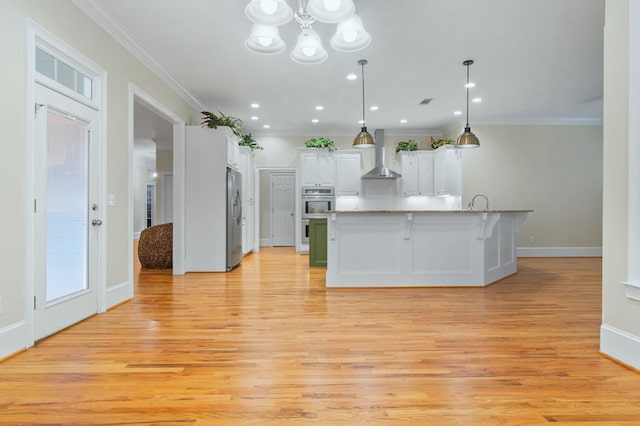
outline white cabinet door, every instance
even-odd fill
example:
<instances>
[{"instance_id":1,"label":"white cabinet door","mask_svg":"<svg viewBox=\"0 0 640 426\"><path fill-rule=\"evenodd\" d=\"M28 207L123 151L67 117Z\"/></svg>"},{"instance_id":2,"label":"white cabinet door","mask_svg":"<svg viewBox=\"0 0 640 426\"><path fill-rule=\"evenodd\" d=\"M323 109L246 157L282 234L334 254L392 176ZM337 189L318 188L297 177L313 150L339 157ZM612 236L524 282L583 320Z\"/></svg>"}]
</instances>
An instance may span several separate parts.
<instances>
[{"instance_id":1,"label":"white cabinet door","mask_svg":"<svg viewBox=\"0 0 640 426\"><path fill-rule=\"evenodd\" d=\"M432 153L425 153L418 156L418 195L425 196L434 196L434 162Z\"/></svg>"},{"instance_id":2,"label":"white cabinet door","mask_svg":"<svg viewBox=\"0 0 640 426\"><path fill-rule=\"evenodd\" d=\"M405 153L407 152L401 154L401 176L403 192L404 196L415 196L419 195L418 181L419 177L418 155L414 153Z\"/></svg>"},{"instance_id":3,"label":"white cabinet door","mask_svg":"<svg viewBox=\"0 0 640 426\"><path fill-rule=\"evenodd\" d=\"M403 194L406 196L432 196L434 192L434 164L432 152L409 152L402 154L402 180Z\"/></svg>"},{"instance_id":4,"label":"white cabinet door","mask_svg":"<svg viewBox=\"0 0 640 426\"><path fill-rule=\"evenodd\" d=\"M338 153L336 156L336 167L337 171L336 188L336 196L358 196L361 192L361 153Z\"/></svg>"},{"instance_id":5,"label":"white cabinet door","mask_svg":"<svg viewBox=\"0 0 640 426\"><path fill-rule=\"evenodd\" d=\"M232 134L227 136L227 164L231 167L235 169L240 169L241 164L240 163L240 151L238 143L238 137Z\"/></svg>"},{"instance_id":6,"label":"white cabinet door","mask_svg":"<svg viewBox=\"0 0 640 426\"><path fill-rule=\"evenodd\" d=\"M334 187L336 183L336 158L334 153L322 150L309 151L301 152L299 157L300 177L300 186L304 187L311 186L329 186Z\"/></svg>"},{"instance_id":7,"label":"white cabinet door","mask_svg":"<svg viewBox=\"0 0 640 426\"><path fill-rule=\"evenodd\" d=\"M243 254L245 255L255 249L255 181L254 154L248 147L240 147L240 171L242 175L242 236Z\"/></svg>"},{"instance_id":8,"label":"white cabinet door","mask_svg":"<svg viewBox=\"0 0 640 426\"><path fill-rule=\"evenodd\" d=\"M318 157L317 153L313 152L301 152L299 156L300 182L300 186L304 187L311 186L316 186L318 183Z\"/></svg>"},{"instance_id":9,"label":"white cabinet door","mask_svg":"<svg viewBox=\"0 0 640 426\"><path fill-rule=\"evenodd\" d=\"M334 154L329 152L319 152L317 155L317 167L318 177L317 183L321 186L328 186L335 187L336 183L336 158Z\"/></svg>"},{"instance_id":10,"label":"white cabinet door","mask_svg":"<svg viewBox=\"0 0 640 426\"><path fill-rule=\"evenodd\" d=\"M458 196L462 195L462 186L461 182L462 174L461 155L459 150L449 146L444 146L436 149L434 164L434 189L435 195L451 195Z\"/></svg>"}]
</instances>

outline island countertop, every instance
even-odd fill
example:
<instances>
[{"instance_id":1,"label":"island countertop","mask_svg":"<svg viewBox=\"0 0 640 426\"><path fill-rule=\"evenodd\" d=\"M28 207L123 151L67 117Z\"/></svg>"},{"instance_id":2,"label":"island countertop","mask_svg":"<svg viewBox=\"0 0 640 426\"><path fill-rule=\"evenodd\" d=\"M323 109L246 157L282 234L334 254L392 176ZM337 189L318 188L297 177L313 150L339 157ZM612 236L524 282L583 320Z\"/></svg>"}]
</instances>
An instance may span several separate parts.
<instances>
[{"instance_id":1,"label":"island countertop","mask_svg":"<svg viewBox=\"0 0 640 426\"><path fill-rule=\"evenodd\" d=\"M513 209L491 210L472 210L464 209L462 210L329 210L324 213L331 214L403 214L414 213L437 214L445 213L460 214L494 213L528 213L533 212L533 210L527 209Z\"/></svg>"}]
</instances>

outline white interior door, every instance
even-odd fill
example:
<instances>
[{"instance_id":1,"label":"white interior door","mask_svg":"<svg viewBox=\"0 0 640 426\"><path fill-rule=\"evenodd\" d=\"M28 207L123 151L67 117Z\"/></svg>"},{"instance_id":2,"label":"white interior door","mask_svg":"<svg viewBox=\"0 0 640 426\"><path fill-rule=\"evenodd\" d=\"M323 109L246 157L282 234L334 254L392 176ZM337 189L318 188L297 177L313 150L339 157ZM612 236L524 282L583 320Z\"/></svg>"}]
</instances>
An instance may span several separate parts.
<instances>
[{"instance_id":1,"label":"white interior door","mask_svg":"<svg viewBox=\"0 0 640 426\"><path fill-rule=\"evenodd\" d=\"M295 206L295 173L273 173L271 176L271 205L272 209L271 220L272 246L294 246L295 226L294 220Z\"/></svg>"},{"instance_id":2,"label":"white interior door","mask_svg":"<svg viewBox=\"0 0 640 426\"><path fill-rule=\"evenodd\" d=\"M35 249L34 320L34 339L39 340L98 312L97 293L98 232L105 213L98 204L97 193L98 150L92 134L98 135L99 115L96 110L46 87L36 84L35 150L34 185L34 245Z\"/></svg>"}]
</instances>

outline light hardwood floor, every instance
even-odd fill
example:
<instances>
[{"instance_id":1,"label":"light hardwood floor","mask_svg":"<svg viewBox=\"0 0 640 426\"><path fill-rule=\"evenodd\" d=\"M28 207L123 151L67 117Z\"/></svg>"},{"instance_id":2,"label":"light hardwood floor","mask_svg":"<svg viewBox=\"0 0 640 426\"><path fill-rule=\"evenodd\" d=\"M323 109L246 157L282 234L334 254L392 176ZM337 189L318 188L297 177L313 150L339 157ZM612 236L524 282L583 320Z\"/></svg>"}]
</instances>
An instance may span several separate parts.
<instances>
[{"instance_id":1,"label":"light hardwood floor","mask_svg":"<svg viewBox=\"0 0 640 426\"><path fill-rule=\"evenodd\" d=\"M39 342L36 347L0 364L0 424L43 423L70 424L311 424L446 424L475 425L563 423L567 424L640 425L640 374L599 355L599 328L601 321L601 260L597 258L524 258L519 260L519 273L487 288L324 289L324 268L307 268L307 256L295 254L291 248L266 248L245 258L240 268L228 274L193 273L173 278L168 271L137 271L135 299Z\"/></svg>"}]
</instances>

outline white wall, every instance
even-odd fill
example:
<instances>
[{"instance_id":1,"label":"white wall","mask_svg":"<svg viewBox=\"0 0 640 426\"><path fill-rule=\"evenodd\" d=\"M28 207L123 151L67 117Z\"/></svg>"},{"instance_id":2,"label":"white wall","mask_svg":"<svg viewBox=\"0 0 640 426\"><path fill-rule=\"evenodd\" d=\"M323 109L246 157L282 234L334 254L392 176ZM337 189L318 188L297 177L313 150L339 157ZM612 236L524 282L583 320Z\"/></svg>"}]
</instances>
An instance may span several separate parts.
<instances>
[{"instance_id":1,"label":"white wall","mask_svg":"<svg viewBox=\"0 0 640 426\"><path fill-rule=\"evenodd\" d=\"M604 162L603 257L603 318L601 332L601 351L640 370L640 302L627 298L622 282L627 281L627 248L629 232L627 223L628 191L630 186L637 189L639 182L629 180L628 158L629 150L629 13L630 0L608 0L606 4L604 74ZM640 25L639 12L633 20L635 31ZM636 140L630 143L640 143Z\"/></svg>"},{"instance_id":2,"label":"white wall","mask_svg":"<svg viewBox=\"0 0 640 426\"><path fill-rule=\"evenodd\" d=\"M0 145L1 190L3 194L3 219L0 223L0 258L2 262L3 278L0 282L0 295L3 299L4 310L0 316L0 334L5 330L14 330L22 324L25 318L24 308L25 280L25 212L26 202L24 145L26 140L25 99L25 39L28 17L106 70L107 100L106 144L107 150L106 191L116 196L116 206L108 208L106 219L109 231L106 235L106 262L107 286L111 287L128 282L128 249L132 239L128 232L128 172L129 152L128 147L129 83L133 83L188 122L199 122L200 114L101 29L69 0L2 0L0 18L0 46L4 66L0 67L0 91L3 97L0 108L3 126L3 141ZM21 349L5 346L6 340L0 339L0 359L5 353Z\"/></svg>"},{"instance_id":3,"label":"white wall","mask_svg":"<svg viewBox=\"0 0 640 426\"><path fill-rule=\"evenodd\" d=\"M517 240L517 247L601 247L602 241L602 126L499 126L473 125L472 129L481 141L480 148L463 151L464 187L463 203L464 207L475 193L484 193L489 197L491 209L534 209L526 220ZM534 243L530 243L530 237L534 237Z\"/></svg>"},{"instance_id":4,"label":"white wall","mask_svg":"<svg viewBox=\"0 0 640 426\"><path fill-rule=\"evenodd\" d=\"M533 209L518 237L518 247L547 248L600 248L602 244L602 126L492 126L472 125L473 130L482 142L479 149L462 151L464 173L462 207L466 206L474 194L481 192L489 196L491 209ZM257 136L257 141L266 148L256 154L256 164L260 166L284 166L297 167L297 153L309 136L265 137ZM363 180L363 190L370 195L358 208L385 208L390 197L400 200L399 181L385 181L379 182ZM400 172L399 156L394 152L397 141L411 139L419 141L419 149L428 149L429 136L417 135L395 135L387 133L385 139L387 167ZM368 171L374 164L374 149L363 150L363 171ZM331 136L340 149L351 149L353 136ZM347 208L356 201L344 199L338 207ZM398 208L410 207L410 200L403 200ZM534 243L530 243L530 237L534 237ZM381 194L389 197L382 200Z\"/></svg>"}]
</instances>

